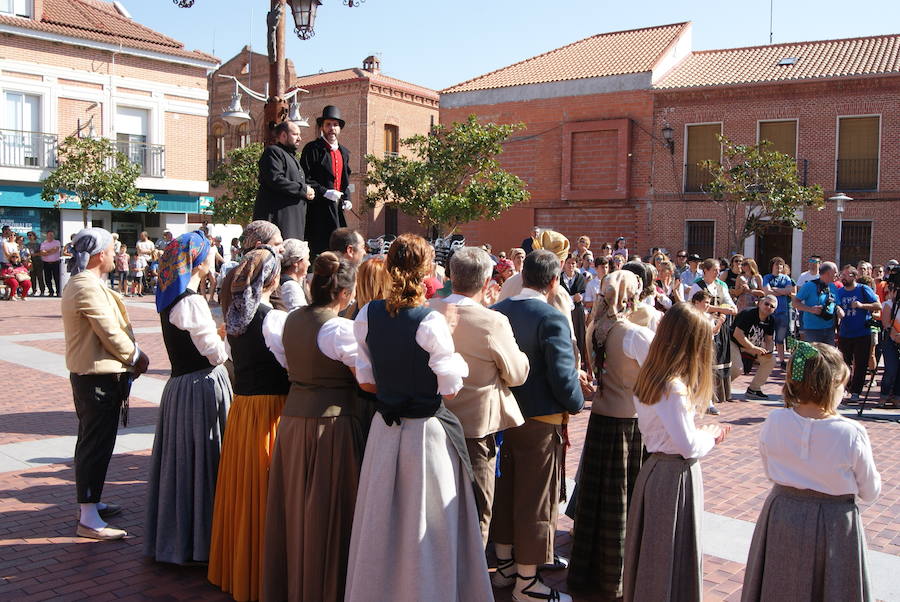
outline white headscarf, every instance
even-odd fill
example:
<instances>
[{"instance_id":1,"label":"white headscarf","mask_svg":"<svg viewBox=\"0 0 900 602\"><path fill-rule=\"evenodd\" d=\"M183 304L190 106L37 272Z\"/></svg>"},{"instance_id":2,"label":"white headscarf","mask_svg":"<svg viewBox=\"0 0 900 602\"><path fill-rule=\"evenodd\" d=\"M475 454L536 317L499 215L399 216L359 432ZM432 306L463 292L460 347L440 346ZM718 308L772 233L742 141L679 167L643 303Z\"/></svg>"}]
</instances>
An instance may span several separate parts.
<instances>
[{"instance_id":1,"label":"white headscarf","mask_svg":"<svg viewBox=\"0 0 900 602\"><path fill-rule=\"evenodd\" d=\"M91 227L82 229L76 234L72 244L73 252L73 257L69 267L69 272L73 276L85 270L91 256L95 255L106 249L112 241L112 235L104 229L95 227Z\"/></svg>"}]
</instances>

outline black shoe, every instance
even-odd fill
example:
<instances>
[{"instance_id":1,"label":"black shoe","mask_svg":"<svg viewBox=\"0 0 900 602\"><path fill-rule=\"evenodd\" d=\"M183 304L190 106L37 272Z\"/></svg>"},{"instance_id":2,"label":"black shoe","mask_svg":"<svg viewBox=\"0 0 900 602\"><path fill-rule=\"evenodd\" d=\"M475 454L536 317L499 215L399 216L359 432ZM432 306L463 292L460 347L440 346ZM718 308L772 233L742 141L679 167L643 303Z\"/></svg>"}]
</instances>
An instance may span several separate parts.
<instances>
[{"instance_id":1,"label":"black shoe","mask_svg":"<svg viewBox=\"0 0 900 602\"><path fill-rule=\"evenodd\" d=\"M780 368L785 371L787 362L785 360L781 360L780 364Z\"/></svg>"},{"instance_id":2,"label":"black shoe","mask_svg":"<svg viewBox=\"0 0 900 602\"><path fill-rule=\"evenodd\" d=\"M746 399L769 400L771 397L764 393L760 390L753 390L748 388L745 395Z\"/></svg>"},{"instance_id":3,"label":"black shoe","mask_svg":"<svg viewBox=\"0 0 900 602\"><path fill-rule=\"evenodd\" d=\"M111 517L119 515L123 510L121 506L114 504L106 504L105 508L98 510L98 513L101 518L105 520Z\"/></svg>"},{"instance_id":4,"label":"black shoe","mask_svg":"<svg viewBox=\"0 0 900 602\"><path fill-rule=\"evenodd\" d=\"M554 554L553 562L542 565L540 567L541 570L559 570L566 569L569 565L569 560L566 558L558 554Z\"/></svg>"}]
</instances>

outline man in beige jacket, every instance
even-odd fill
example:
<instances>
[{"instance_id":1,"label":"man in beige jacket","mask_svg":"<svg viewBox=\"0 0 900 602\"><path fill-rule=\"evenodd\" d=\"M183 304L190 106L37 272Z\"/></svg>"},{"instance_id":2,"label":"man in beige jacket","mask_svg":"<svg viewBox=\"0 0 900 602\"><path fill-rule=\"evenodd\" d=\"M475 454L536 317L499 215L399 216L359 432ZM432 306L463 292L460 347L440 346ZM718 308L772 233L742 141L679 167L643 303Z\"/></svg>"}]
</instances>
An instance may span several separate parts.
<instances>
[{"instance_id":1,"label":"man in beige jacket","mask_svg":"<svg viewBox=\"0 0 900 602\"><path fill-rule=\"evenodd\" d=\"M73 245L72 275L62 295L62 313L66 344L66 359L79 426L74 458L76 487L80 513L76 536L102 540L120 539L126 535L125 531L111 527L103 520L121 512L121 507L100 502L108 467L115 443L120 410L127 397L132 379L148 370L149 358L139 350L121 297L105 286L105 278L114 266L114 242L110 233L100 228L85 228L76 235Z\"/></svg>"},{"instance_id":2,"label":"man in beige jacket","mask_svg":"<svg viewBox=\"0 0 900 602\"><path fill-rule=\"evenodd\" d=\"M481 531L486 545L494 495L496 462L496 433L523 424L524 418L509 387L522 385L530 372L528 358L518 347L507 317L482 305L485 293L490 286L493 262L484 250L474 247L465 247L456 251L451 260L450 269L453 293L443 300L432 299L430 306L446 316L451 328L456 351L462 355L469 367L469 376L464 379L462 388L454 399L445 401L446 406L460 419L475 477L476 498L479 505Z\"/></svg>"}]
</instances>

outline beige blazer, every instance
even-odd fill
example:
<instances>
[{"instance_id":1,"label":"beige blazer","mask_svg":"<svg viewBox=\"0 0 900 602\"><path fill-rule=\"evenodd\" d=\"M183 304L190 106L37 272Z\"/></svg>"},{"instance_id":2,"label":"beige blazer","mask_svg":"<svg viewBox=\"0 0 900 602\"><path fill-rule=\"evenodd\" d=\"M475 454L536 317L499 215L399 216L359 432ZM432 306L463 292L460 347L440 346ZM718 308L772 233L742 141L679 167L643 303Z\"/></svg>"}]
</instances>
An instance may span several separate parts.
<instances>
[{"instance_id":1,"label":"beige blazer","mask_svg":"<svg viewBox=\"0 0 900 602\"><path fill-rule=\"evenodd\" d=\"M509 387L522 385L527 378L529 371L528 357L519 349L507 317L480 305L452 305L440 299L431 299L429 306L445 315L450 325L456 351L462 355L469 367L469 376L463 379L463 386L454 399L445 402L446 406L460 419L466 438L481 438L489 434L524 424L524 420L518 405Z\"/></svg>"},{"instance_id":2,"label":"beige blazer","mask_svg":"<svg viewBox=\"0 0 900 602\"><path fill-rule=\"evenodd\" d=\"M62 314L66 345L66 363L69 371L78 374L106 374L130 371L135 349L135 339L125 306L120 296L105 286L92 272L84 271L69 279L62 296Z\"/></svg>"}]
</instances>

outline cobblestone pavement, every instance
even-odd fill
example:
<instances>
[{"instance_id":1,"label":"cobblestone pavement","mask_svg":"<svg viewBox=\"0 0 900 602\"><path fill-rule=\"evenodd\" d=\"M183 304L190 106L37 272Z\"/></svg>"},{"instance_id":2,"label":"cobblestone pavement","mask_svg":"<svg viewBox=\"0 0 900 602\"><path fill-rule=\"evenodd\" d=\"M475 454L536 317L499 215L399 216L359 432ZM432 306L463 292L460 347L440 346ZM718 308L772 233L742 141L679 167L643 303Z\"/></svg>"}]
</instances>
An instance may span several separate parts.
<instances>
[{"instance_id":1,"label":"cobblestone pavement","mask_svg":"<svg viewBox=\"0 0 900 602\"><path fill-rule=\"evenodd\" d=\"M139 432L144 448L116 454L111 463L104 499L125 505L126 511L113 522L131 534L121 542L95 542L74 537L76 506L71 458L60 451L59 442L77 433L68 380L60 363L64 349L58 299L32 299L23 303L0 303L0 373L4 384L0 407L0 462L7 451L29 445L28 469L0 471L0 600L110 600L226 600L230 598L206 582L204 567L177 567L148 561L141 555L143 512L150 439L157 414L156 399L133 398L128 432ZM739 600L746 548L729 545L733 529L751 529L769 489L756 450L757 431L771 407L779 407L780 396L770 402L730 403L720 405L721 415L714 419L734 426L729 439L703 460L707 529L704 533L705 600ZM900 449L900 410L866 410L863 420L871 438L884 483L881 498L861 510L874 567L882 567L882 585L875 588L881 599L900 599L890 577L900 570L900 488L897 484L900 463L895 450ZM166 380L168 369L155 309L149 297L127 304L141 346L151 357L151 379ZM574 476L589 415L585 411L571 422L567 473ZM564 515L558 523L557 549L565 556L569 550L571 522ZM777 368L765 392L778 397L782 374ZM565 589L565 571L544 573L548 581ZM744 376L734 386L735 393L743 393L747 380ZM495 592L497 601L509 601L509 590ZM600 599L580 596L576 600Z\"/></svg>"}]
</instances>

